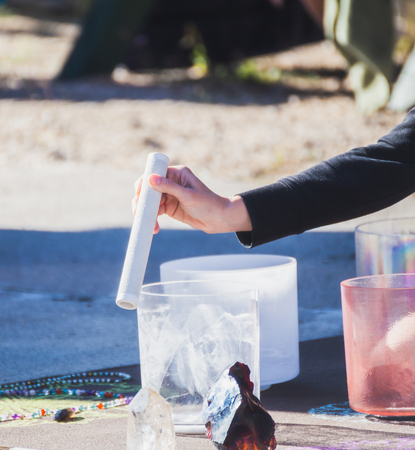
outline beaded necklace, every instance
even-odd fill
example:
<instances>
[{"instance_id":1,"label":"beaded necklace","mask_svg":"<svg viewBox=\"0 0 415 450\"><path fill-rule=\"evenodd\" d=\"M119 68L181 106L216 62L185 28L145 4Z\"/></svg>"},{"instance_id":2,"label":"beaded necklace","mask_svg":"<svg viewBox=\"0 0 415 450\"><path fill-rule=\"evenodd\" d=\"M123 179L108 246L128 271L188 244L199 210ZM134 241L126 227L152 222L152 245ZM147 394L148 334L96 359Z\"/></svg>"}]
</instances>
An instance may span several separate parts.
<instances>
[{"instance_id":1,"label":"beaded necklace","mask_svg":"<svg viewBox=\"0 0 415 450\"><path fill-rule=\"evenodd\" d=\"M23 382L11 383L0 385L0 397L37 397L54 395L83 396L94 396L107 399L109 400L92 404L81 405L70 408L76 413L91 410L100 410L129 404L133 397L108 391L76 389L69 389L65 386L75 384L101 384L118 383L131 380L131 375L120 372L84 372L80 373L54 377L42 378ZM56 414L61 410L47 409L41 409L30 413L20 414L6 414L0 416L0 422L4 422L14 420L33 419Z\"/></svg>"}]
</instances>

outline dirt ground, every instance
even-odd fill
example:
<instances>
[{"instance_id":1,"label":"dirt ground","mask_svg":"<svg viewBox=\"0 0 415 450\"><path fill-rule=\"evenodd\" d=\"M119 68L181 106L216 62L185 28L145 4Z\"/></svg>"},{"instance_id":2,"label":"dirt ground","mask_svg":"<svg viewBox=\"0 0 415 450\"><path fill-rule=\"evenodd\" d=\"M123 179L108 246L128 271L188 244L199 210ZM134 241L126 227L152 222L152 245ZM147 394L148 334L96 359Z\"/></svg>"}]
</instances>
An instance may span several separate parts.
<instances>
[{"instance_id":1,"label":"dirt ground","mask_svg":"<svg viewBox=\"0 0 415 450\"><path fill-rule=\"evenodd\" d=\"M358 146L374 142L402 120L404 114L384 110L365 118L356 109L346 76L347 68L344 60L329 41L297 48L278 54L256 59L259 68L273 67L283 72L279 82L264 85L239 80L210 77L195 80L187 70L171 70L158 73L131 74L123 67L117 68L111 77L92 78L70 83L57 83L53 81L59 72L79 32L79 25L30 18L15 14L0 16L0 167L77 164L82 165L101 165L142 170L147 153L154 151L166 152L173 164L186 164L202 177L206 174L234 180L253 180L257 183L267 182L304 169L320 161Z\"/></svg>"}]
</instances>

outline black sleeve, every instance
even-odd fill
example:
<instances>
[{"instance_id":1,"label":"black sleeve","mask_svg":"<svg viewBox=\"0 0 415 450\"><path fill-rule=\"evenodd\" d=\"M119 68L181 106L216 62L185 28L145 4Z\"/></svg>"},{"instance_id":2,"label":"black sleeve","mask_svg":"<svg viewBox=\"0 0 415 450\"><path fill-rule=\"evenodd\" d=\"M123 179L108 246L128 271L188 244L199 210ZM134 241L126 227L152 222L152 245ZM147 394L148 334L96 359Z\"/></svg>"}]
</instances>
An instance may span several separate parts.
<instances>
[{"instance_id":1,"label":"black sleeve","mask_svg":"<svg viewBox=\"0 0 415 450\"><path fill-rule=\"evenodd\" d=\"M236 234L241 243L248 247L254 247L293 234L299 234L310 229L359 217L388 207L415 192L415 107L406 116L403 122L373 145L357 148L323 162L297 175L284 178L273 184L240 194L248 210L253 228L252 232L241 232Z\"/></svg>"}]
</instances>

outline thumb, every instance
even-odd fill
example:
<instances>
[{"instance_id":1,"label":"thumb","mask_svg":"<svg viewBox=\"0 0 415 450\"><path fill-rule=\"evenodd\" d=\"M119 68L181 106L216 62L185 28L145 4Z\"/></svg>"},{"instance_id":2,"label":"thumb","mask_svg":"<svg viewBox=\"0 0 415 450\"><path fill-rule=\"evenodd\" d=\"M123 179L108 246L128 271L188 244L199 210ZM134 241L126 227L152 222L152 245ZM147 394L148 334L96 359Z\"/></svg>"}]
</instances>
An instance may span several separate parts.
<instances>
[{"instance_id":1,"label":"thumb","mask_svg":"<svg viewBox=\"0 0 415 450\"><path fill-rule=\"evenodd\" d=\"M159 192L171 195L179 199L184 197L187 193L187 189L183 187L169 179L156 174L152 174L149 178L149 183L151 187Z\"/></svg>"}]
</instances>

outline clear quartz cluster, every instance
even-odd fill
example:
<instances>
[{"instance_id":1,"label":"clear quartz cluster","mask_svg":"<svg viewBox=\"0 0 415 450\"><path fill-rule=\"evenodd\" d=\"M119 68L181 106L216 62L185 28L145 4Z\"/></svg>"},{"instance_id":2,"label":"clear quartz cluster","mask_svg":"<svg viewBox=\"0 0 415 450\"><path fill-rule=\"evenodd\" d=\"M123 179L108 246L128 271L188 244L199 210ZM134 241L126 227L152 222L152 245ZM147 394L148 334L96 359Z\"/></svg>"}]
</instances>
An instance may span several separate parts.
<instances>
[{"instance_id":1,"label":"clear quartz cluster","mask_svg":"<svg viewBox=\"0 0 415 450\"><path fill-rule=\"evenodd\" d=\"M171 409L170 405L159 395L150 389L146 388L142 388L136 395L129 405L128 410L127 450L175 450L175 435Z\"/></svg>"}]
</instances>

